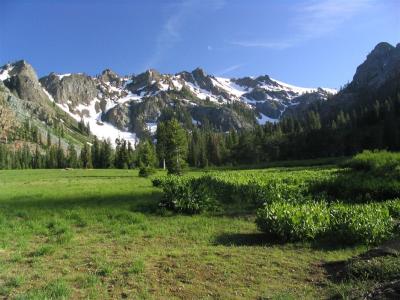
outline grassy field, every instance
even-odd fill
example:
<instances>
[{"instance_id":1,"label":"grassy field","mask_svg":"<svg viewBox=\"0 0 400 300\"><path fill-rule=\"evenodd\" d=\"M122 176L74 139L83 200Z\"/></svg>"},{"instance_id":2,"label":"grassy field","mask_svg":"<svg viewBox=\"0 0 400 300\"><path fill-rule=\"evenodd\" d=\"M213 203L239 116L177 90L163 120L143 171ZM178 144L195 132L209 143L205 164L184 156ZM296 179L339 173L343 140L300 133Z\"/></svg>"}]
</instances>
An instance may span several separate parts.
<instances>
[{"instance_id":1,"label":"grassy field","mask_svg":"<svg viewBox=\"0 0 400 300\"><path fill-rule=\"evenodd\" d=\"M365 250L363 246L333 249L302 243L277 244L269 243L257 229L253 213L185 216L159 211L158 206L162 191L153 187L149 179L138 178L137 171L119 170L26 170L22 171L0 171L0 298L35 299L69 299L140 298L169 299L173 298L268 299L328 298L341 288L329 282L321 263L346 259Z\"/></svg>"}]
</instances>

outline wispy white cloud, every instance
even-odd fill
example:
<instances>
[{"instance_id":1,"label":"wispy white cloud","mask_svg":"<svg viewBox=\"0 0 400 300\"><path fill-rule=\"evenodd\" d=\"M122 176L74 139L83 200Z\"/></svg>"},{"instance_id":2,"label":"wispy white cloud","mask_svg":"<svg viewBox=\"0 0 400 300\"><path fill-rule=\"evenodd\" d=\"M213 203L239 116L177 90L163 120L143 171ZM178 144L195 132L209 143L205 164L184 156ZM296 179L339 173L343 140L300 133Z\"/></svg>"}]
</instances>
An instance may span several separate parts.
<instances>
[{"instance_id":1,"label":"wispy white cloud","mask_svg":"<svg viewBox=\"0 0 400 300\"><path fill-rule=\"evenodd\" d=\"M240 68L244 65L242 64L237 64L230 66L224 69L219 71L220 72L216 72L217 77L218 76L221 76L231 73L231 72Z\"/></svg>"},{"instance_id":2,"label":"wispy white cloud","mask_svg":"<svg viewBox=\"0 0 400 300\"><path fill-rule=\"evenodd\" d=\"M347 21L367 8L372 7L374 0L330 0L318 1L314 0L305 3L305 4L295 8L297 12L297 15L293 23L294 27L299 29L297 39L301 40L305 40L317 38L324 36L334 31Z\"/></svg>"},{"instance_id":3,"label":"wispy white cloud","mask_svg":"<svg viewBox=\"0 0 400 300\"><path fill-rule=\"evenodd\" d=\"M193 14L200 9L205 8L209 11L214 11L223 8L225 4L225 0L181 0L180 2L173 5L172 10L173 11L168 17L162 26L155 42L154 52L150 59L146 64L145 69L156 66L164 57L165 53L175 46L182 38L181 32L186 22L189 22Z\"/></svg>"},{"instance_id":4,"label":"wispy white cloud","mask_svg":"<svg viewBox=\"0 0 400 300\"><path fill-rule=\"evenodd\" d=\"M251 41L252 40L236 41L230 42L230 44L245 47L252 47L278 49L284 49L292 47L304 42L326 36L338 29L347 21L368 8L372 7L376 0L309 0L297 5L293 9L294 17L289 22L292 34L281 39L277 40L264 40L260 39Z\"/></svg>"}]
</instances>

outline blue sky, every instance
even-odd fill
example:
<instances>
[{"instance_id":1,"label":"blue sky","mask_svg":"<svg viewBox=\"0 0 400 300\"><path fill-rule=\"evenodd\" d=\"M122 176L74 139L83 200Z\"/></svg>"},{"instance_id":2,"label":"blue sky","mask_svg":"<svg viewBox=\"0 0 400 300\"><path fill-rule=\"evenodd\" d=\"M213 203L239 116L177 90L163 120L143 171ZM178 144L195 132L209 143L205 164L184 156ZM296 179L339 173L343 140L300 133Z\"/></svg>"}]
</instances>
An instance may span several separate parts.
<instances>
[{"instance_id":1,"label":"blue sky","mask_svg":"<svg viewBox=\"0 0 400 300\"><path fill-rule=\"evenodd\" d=\"M1 0L0 5L0 64L23 58L32 64L41 77L52 71L59 73L82 72L93 75L100 73L104 68L110 68L121 74L139 73L148 68L155 68L164 73L174 73L184 70L191 70L199 66L211 74L228 77L251 76L265 74L282 81L303 86L339 87L351 80L356 68L379 41L386 41L394 45L400 42L400 0L307 0L302 1L232 0L176 0L140 1L116 0L112 1L72 0Z\"/></svg>"}]
</instances>

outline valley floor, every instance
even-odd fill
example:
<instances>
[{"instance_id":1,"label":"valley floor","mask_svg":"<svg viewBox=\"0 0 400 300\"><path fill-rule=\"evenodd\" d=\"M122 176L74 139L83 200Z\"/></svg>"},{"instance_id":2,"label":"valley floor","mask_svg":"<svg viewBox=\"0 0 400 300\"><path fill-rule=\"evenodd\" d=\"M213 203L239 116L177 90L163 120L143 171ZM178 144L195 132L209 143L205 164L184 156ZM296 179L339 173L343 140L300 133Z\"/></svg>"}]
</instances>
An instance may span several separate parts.
<instances>
[{"instance_id":1,"label":"valley floor","mask_svg":"<svg viewBox=\"0 0 400 300\"><path fill-rule=\"evenodd\" d=\"M186 216L162 212L157 207L162 192L152 186L151 181L137 176L137 171L119 170L25 170L20 171L0 171L0 298L35 299L79 299L134 298L177 299L206 298L231 299L269 299L328 298L337 292L336 288L327 278L326 271L321 267L323 263L343 260L365 251L365 247L356 247L332 249L305 244L269 244L257 230L252 213Z\"/></svg>"}]
</instances>

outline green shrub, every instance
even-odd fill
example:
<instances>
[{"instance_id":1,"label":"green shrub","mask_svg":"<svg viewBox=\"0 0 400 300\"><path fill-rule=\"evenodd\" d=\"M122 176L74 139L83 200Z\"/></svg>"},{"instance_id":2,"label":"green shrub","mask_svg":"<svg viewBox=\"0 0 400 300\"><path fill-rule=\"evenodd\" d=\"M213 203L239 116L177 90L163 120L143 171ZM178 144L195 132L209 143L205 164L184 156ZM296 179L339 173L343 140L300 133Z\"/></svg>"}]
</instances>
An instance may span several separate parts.
<instances>
[{"instance_id":1,"label":"green shrub","mask_svg":"<svg viewBox=\"0 0 400 300\"><path fill-rule=\"evenodd\" d=\"M348 170L337 172L337 173L314 184L310 189L313 194L321 193L325 193L333 199L338 199L349 202L357 202L362 203L379 200L380 201L400 197L400 182L396 177L392 176L386 177L374 174L370 172L359 172Z\"/></svg>"},{"instance_id":2,"label":"green shrub","mask_svg":"<svg viewBox=\"0 0 400 300\"><path fill-rule=\"evenodd\" d=\"M161 184L164 194L159 206L178 212L192 214L216 210L217 204L214 197L211 196L209 190L204 182L196 180L196 178L179 176L173 175L169 175L162 180Z\"/></svg>"},{"instance_id":3,"label":"green shrub","mask_svg":"<svg viewBox=\"0 0 400 300\"><path fill-rule=\"evenodd\" d=\"M343 165L354 170L371 172L377 175L385 176L386 175L393 175L394 173L398 174L400 170L400 153L397 153L385 151L372 151L366 150L359 154L358 154Z\"/></svg>"},{"instance_id":4,"label":"green shrub","mask_svg":"<svg viewBox=\"0 0 400 300\"><path fill-rule=\"evenodd\" d=\"M388 208L381 205L375 204L351 205L338 203L330 206L324 203L313 203L293 204L281 202L276 202L267 205L263 208L258 210L257 214L256 223L259 229L274 238L283 241L325 240L342 244L376 244L390 237L394 230L394 224L390 215Z\"/></svg>"},{"instance_id":5,"label":"green shrub","mask_svg":"<svg viewBox=\"0 0 400 300\"><path fill-rule=\"evenodd\" d=\"M395 153L384 151L364 151L346 162L343 166L350 169L342 170L315 183L310 189L314 193L325 193L333 199L339 199L344 201L359 202L368 202L378 200L380 201L400 197L400 153Z\"/></svg>"},{"instance_id":6,"label":"green shrub","mask_svg":"<svg viewBox=\"0 0 400 300\"><path fill-rule=\"evenodd\" d=\"M148 177L156 173L155 169L152 167L141 167L139 170L139 176L142 177Z\"/></svg>"},{"instance_id":7,"label":"green shrub","mask_svg":"<svg viewBox=\"0 0 400 300\"><path fill-rule=\"evenodd\" d=\"M383 204L389 211L389 213L391 217L396 219L400 219L400 199L396 198L398 199L389 200L383 203Z\"/></svg>"},{"instance_id":8,"label":"green shrub","mask_svg":"<svg viewBox=\"0 0 400 300\"><path fill-rule=\"evenodd\" d=\"M259 229L266 233L273 238L283 241L298 241L313 240L324 233L329 227L329 215L328 207L323 203L309 203L296 205L282 202L274 202L257 211L256 223Z\"/></svg>"},{"instance_id":9,"label":"green shrub","mask_svg":"<svg viewBox=\"0 0 400 300\"><path fill-rule=\"evenodd\" d=\"M345 244L354 244L358 243L375 244L383 241L391 236L394 228L394 224L387 208L377 204L346 205L340 204L332 206L330 210L330 221L331 219L330 229L326 236L332 241L336 241Z\"/></svg>"},{"instance_id":10,"label":"green shrub","mask_svg":"<svg viewBox=\"0 0 400 300\"><path fill-rule=\"evenodd\" d=\"M278 201L283 201L293 203L301 203L306 202L311 198L309 190L310 183L330 175L332 171L304 171L285 172L255 171L225 172L220 172L210 173L197 177L164 176L153 179L153 185L162 188L164 196L160 206L180 212L197 213L204 211L214 210L222 205L227 205L238 204L250 207L257 208L261 207L265 203L272 203Z\"/></svg>"}]
</instances>

